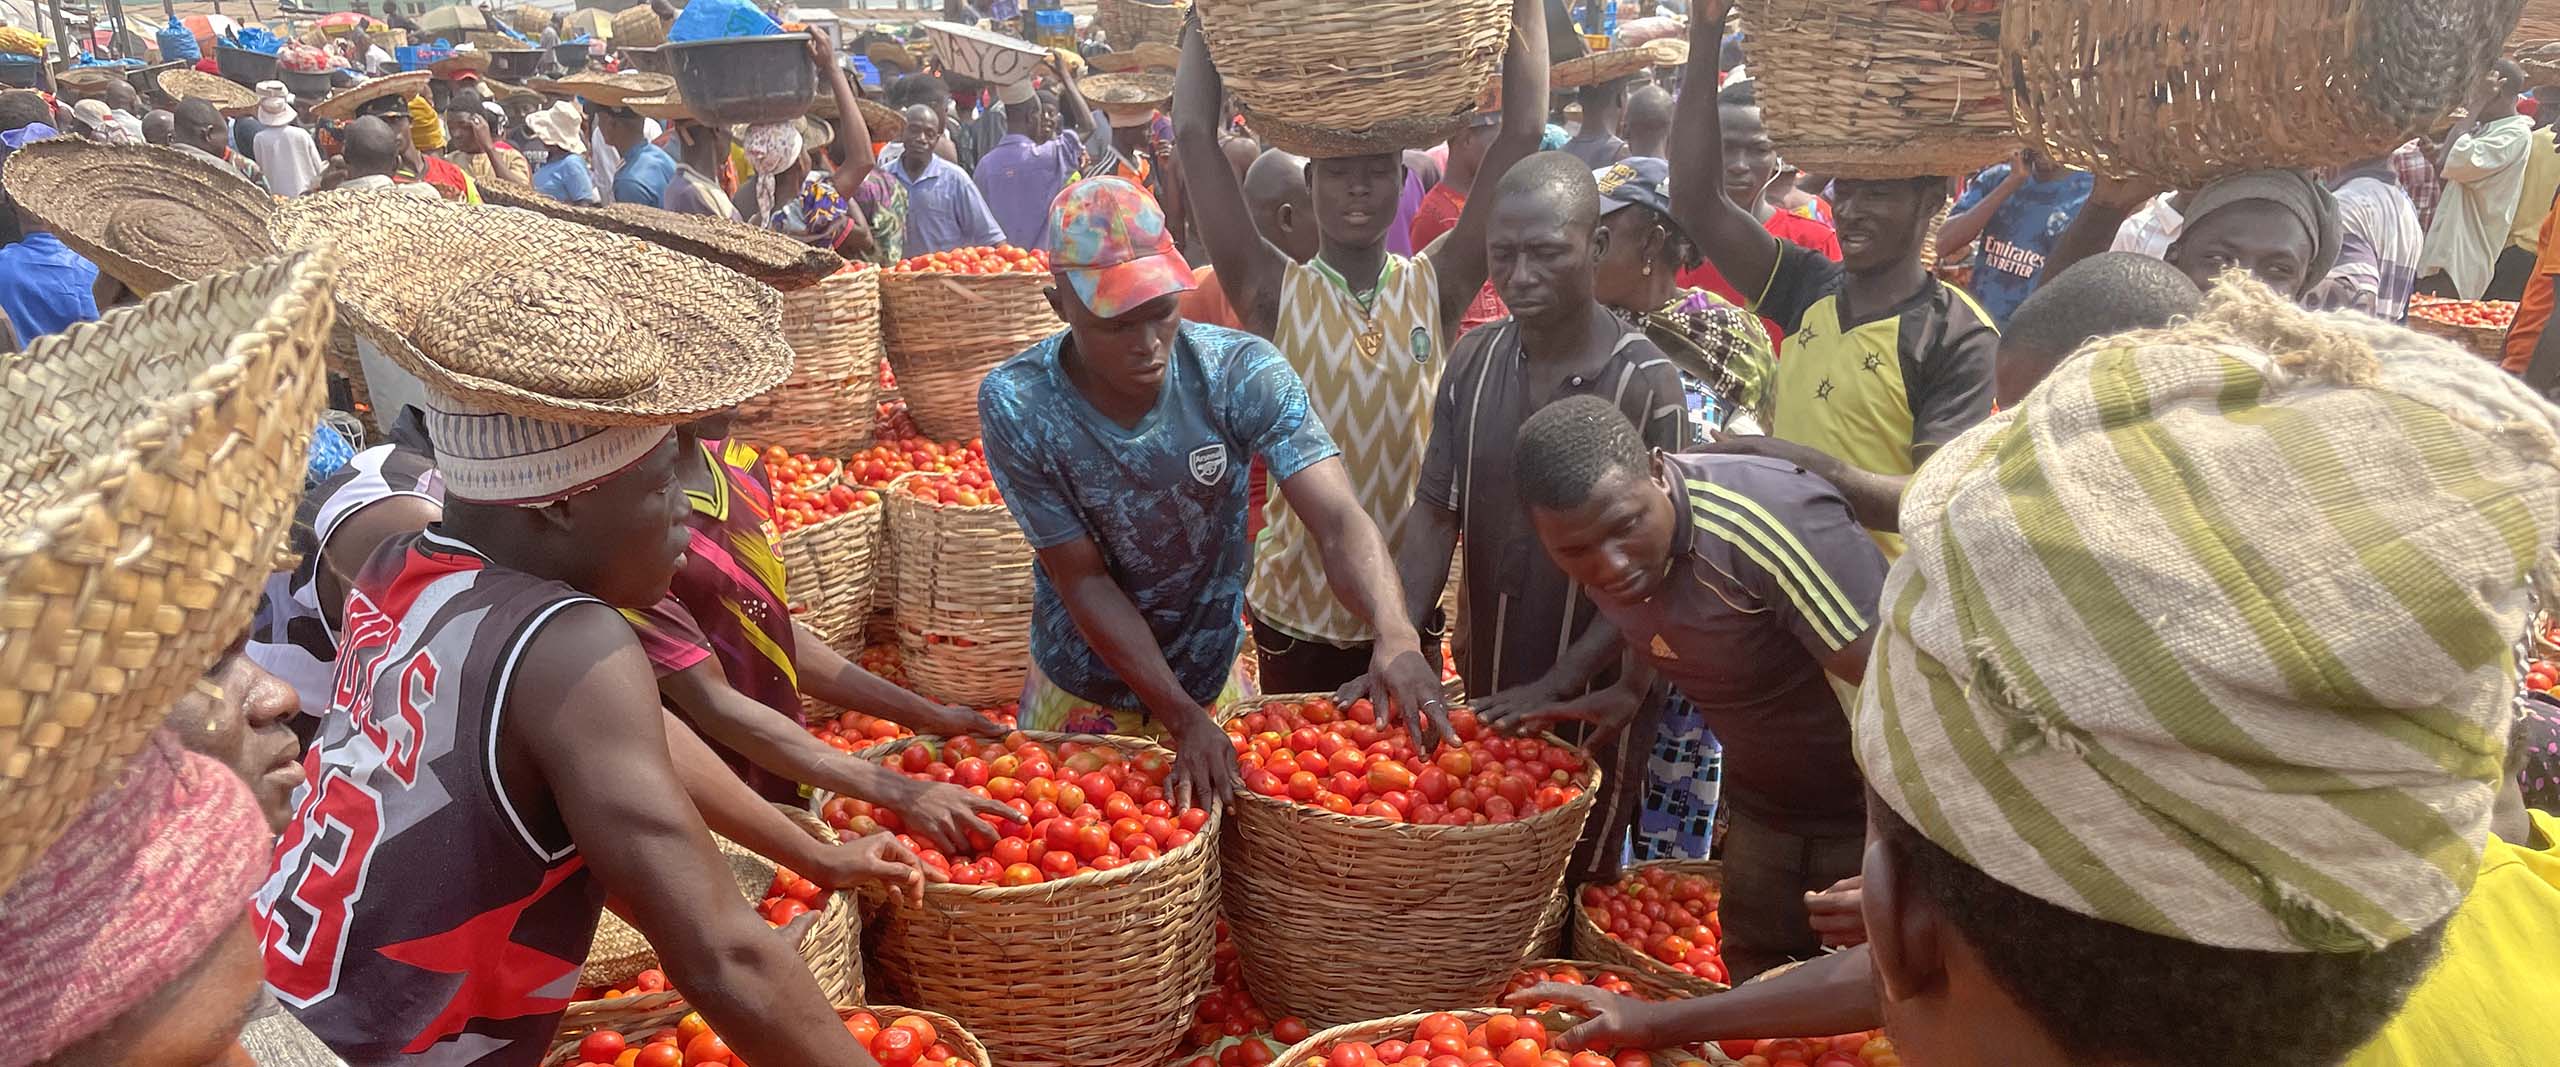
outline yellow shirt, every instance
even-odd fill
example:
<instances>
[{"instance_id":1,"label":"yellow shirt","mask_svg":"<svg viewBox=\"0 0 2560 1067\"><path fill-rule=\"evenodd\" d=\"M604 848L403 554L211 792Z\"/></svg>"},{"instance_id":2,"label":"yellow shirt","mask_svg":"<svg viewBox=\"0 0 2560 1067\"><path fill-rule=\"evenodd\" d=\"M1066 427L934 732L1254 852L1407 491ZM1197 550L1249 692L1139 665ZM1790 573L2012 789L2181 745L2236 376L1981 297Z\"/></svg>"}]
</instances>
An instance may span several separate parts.
<instances>
[{"instance_id":1,"label":"yellow shirt","mask_svg":"<svg viewBox=\"0 0 2560 1067\"><path fill-rule=\"evenodd\" d=\"M2560 847L2560 819L2536 810L2529 814L2545 848L2538 850L2489 838L2476 882L2447 925L2441 959L2412 993L2401 1012L2369 1044L2345 1061L2348 1067L2535 1067L2560 1061Z\"/></svg>"},{"instance_id":2,"label":"yellow shirt","mask_svg":"<svg viewBox=\"0 0 2560 1067\"><path fill-rule=\"evenodd\" d=\"M1341 450L1355 498L1391 544L1401 518L1411 504L1429 434L1432 404L1448 346L1441 328L1436 270L1427 255L1388 256L1371 303L1364 307L1340 276L1320 262L1288 265L1271 341L1303 379L1311 407ZM1321 550L1278 491L1268 493L1265 528L1258 543L1247 603L1264 622L1293 637L1349 645L1374 639L1374 631L1338 602L1325 577Z\"/></svg>"},{"instance_id":3,"label":"yellow shirt","mask_svg":"<svg viewBox=\"0 0 2560 1067\"><path fill-rule=\"evenodd\" d=\"M2537 252L2541 225L2552 209L2555 195L2560 195L2560 152L2555 152L2555 134L2551 128L2535 130L2526 158L2526 170L2509 236L2509 245Z\"/></svg>"}]
</instances>

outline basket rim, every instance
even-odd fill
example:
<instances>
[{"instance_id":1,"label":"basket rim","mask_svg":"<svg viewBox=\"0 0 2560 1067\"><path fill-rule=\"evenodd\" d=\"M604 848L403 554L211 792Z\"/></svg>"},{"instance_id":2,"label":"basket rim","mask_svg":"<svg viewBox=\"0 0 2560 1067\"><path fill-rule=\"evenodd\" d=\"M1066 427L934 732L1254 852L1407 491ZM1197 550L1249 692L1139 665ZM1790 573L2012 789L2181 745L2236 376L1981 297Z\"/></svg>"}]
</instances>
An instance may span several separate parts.
<instances>
[{"instance_id":1,"label":"basket rim","mask_svg":"<svg viewBox=\"0 0 2560 1067\"><path fill-rule=\"evenodd\" d=\"M956 512L975 517L998 511L1010 514L1009 507L1002 503L972 505L939 503L907 495L899 498L906 501L906 506L931 508L938 513ZM882 492L884 506L900 484L910 479L925 480L951 477L955 472L906 471L896 476L884 487L855 482L857 486ZM1120 736L1116 735L1086 735L1091 736Z\"/></svg>"},{"instance_id":2,"label":"basket rim","mask_svg":"<svg viewBox=\"0 0 2560 1067\"><path fill-rule=\"evenodd\" d=\"M1585 766L1574 776L1583 791L1560 807L1525 815L1507 822L1463 825L1422 824L1373 816L1339 813L1299 801L1270 797L1240 788L1235 793L1239 815L1249 807L1268 812L1282 812L1295 807L1355 829L1382 829L1430 838L1461 837L1476 833L1516 832L1520 828L1535 825L1596 802L1603 775L1598 762L1586 749L1565 742L1550 731L1533 735L1581 755ZM1268 703L1316 698L1332 699L1330 694L1298 693L1294 694L1267 694L1235 701L1220 710L1220 725ZM1465 707L1465 700L1454 701L1452 706Z\"/></svg>"}]
</instances>

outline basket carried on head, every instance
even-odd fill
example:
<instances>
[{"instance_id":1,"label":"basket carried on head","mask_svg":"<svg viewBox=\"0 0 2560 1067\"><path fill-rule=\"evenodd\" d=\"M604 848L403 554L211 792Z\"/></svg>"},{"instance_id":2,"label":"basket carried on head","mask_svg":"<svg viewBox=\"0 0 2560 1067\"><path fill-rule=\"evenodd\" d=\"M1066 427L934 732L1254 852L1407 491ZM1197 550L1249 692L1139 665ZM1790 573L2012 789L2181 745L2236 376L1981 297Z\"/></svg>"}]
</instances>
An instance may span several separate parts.
<instances>
[{"instance_id":1,"label":"basket carried on head","mask_svg":"<svg viewBox=\"0 0 2560 1067\"><path fill-rule=\"evenodd\" d=\"M2524 0L2511 39L2515 41L2560 39L2560 0Z\"/></svg>"},{"instance_id":2,"label":"basket carried on head","mask_svg":"<svg viewBox=\"0 0 2560 1067\"><path fill-rule=\"evenodd\" d=\"M1507 0L1197 0L1205 39L1227 88L1238 97L1255 132L1278 147L1314 157L1372 154L1435 145L1458 127L1497 68L1511 31Z\"/></svg>"},{"instance_id":3,"label":"basket carried on head","mask_svg":"<svg viewBox=\"0 0 2560 1067\"><path fill-rule=\"evenodd\" d=\"M1127 50L1146 42L1178 44L1190 4L1185 0L1168 3L1155 3L1148 0L1097 0L1094 11L1094 21L1103 31L1113 50Z\"/></svg>"},{"instance_id":4,"label":"basket carried on head","mask_svg":"<svg viewBox=\"0 0 2560 1067\"><path fill-rule=\"evenodd\" d=\"M876 419L877 370L883 353L879 321L879 269L855 263L814 286L783 294L784 333L795 355L792 375L779 387L741 406L735 436L800 452L842 457L869 444Z\"/></svg>"},{"instance_id":5,"label":"basket carried on head","mask_svg":"<svg viewBox=\"0 0 2560 1067\"><path fill-rule=\"evenodd\" d=\"M664 43L666 39L666 26L648 3L638 3L615 14L611 21L611 45L618 49L648 48Z\"/></svg>"},{"instance_id":6,"label":"basket carried on head","mask_svg":"<svg viewBox=\"0 0 2560 1067\"><path fill-rule=\"evenodd\" d=\"M1329 1025L1389 1011L1420 1011L1447 1004L1489 1003L1524 961L1545 954L1536 940L1598 792L1600 771L1587 761L1577 780L1582 792L1565 805L1506 823L1468 826L1420 825L1330 811L1240 789L1223 853L1229 932L1238 946L1246 985L1265 1010ZM1273 695L1234 706L1239 716L1266 704L1310 699L1307 695ZM1392 968L1378 966L1382 958L1401 961Z\"/></svg>"},{"instance_id":7,"label":"basket carried on head","mask_svg":"<svg viewBox=\"0 0 2560 1067\"><path fill-rule=\"evenodd\" d=\"M848 635L858 635L868 614L880 565L878 550L884 538L886 505L877 504L858 508L782 535L775 543L775 550L785 567L788 604L796 619L835 647Z\"/></svg>"},{"instance_id":8,"label":"basket carried on head","mask_svg":"<svg viewBox=\"0 0 2560 1067\"><path fill-rule=\"evenodd\" d=\"M715 263L787 293L821 283L843 271L844 260L830 251L809 248L783 235L727 219L665 211L642 204L614 204L595 208L563 203L524 186L498 181L479 182L484 203L523 209L625 235Z\"/></svg>"},{"instance_id":9,"label":"basket carried on head","mask_svg":"<svg viewBox=\"0 0 2560 1067\"><path fill-rule=\"evenodd\" d=\"M1589 913L1583 902L1577 899L1572 903L1573 919L1572 950L1577 956L1627 973L1631 978L1638 975L1677 992L1683 998L1724 991L1728 986L1678 970L1653 958L1640 949L1608 934ZM1722 881L1721 862L1709 860L1657 860L1633 864L1624 869L1627 877L1646 867L1661 867L1678 874L1697 875L1714 881L1721 892Z\"/></svg>"},{"instance_id":10,"label":"basket carried on head","mask_svg":"<svg viewBox=\"0 0 2560 1067\"><path fill-rule=\"evenodd\" d=\"M824 896L825 905L812 913L795 946L822 992L835 1002L859 1003L865 994L859 956L862 923L855 894L834 890ZM600 916L589 954L578 979L581 987L612 987L658 965L655 950L639 931L609 911ZM778 869L773 862L715 834L714 841L741 894L750 901L763 899ZM662 1002L673 994L652 993L571 1004L570 1010L628 1009ZM799 827L821 841L835 843L835 831L808 811L777 805Z\"/></svg>"},{"instance_id":11,"label":"basket carried on head","mask_svg":"<svg viewBox=\"0 0 2560 1067\"><path fill-rule=\"evenodd\" d=\"M897 573L894 597L900 656L913 689L937 700L973 706L995 704L1019 697L1029 664L1029 633L1032 617L1034 552L1004 504L946 504L918 499L907 490L919 480L946 477L912 472L898 477L887 497L892 563Z\"/></svg>"},{"instance_id":12,"label":"basket carried on head","mask_svg":"<svg viewBox=\"0 0 2560 1067\"><path fill-rule=\"evenodd\" d=\"M1864 179L1966 174L2007 158L2018 148L2002 86L1999 41L2000 15L1926 11L1904 0L1743 0L1757 99L1782 157L1807 172Z\"/></svg>"},{"instance_id":13,"label":"basket carried on head","mask_svg":"<svg viewBox=\"0 0 2560 1067\"><path fill-rule=\"evenodd\" d=\"M2189 0L2006 0L2001 16L2001 47L2019 134L2061 162L2118 177L2138 174L2189 190L2231 173L2254 168L2328 166L2374 158L2426 131L2473 92L2514 23L2520 0L2265 0L2236 4ZM1757 54L1763 25L1754 23L1755 71L1764 70ZM1769 129L1781 132L1784 119L1772 112Z\"/></svg>"},{"instance_id":14,"label":"basket carried on head","mask_svg":"<svg viewBox=\"0 0 2560 1067\"><path fill-rule=\"evenodd\" d=\"M996 365L1063 328L1043 293L1053 283L1049 274L1020 272L980 274L934 271L889 271L881 277L882 326L887 354L918 430L937 441L965 440L979 435L977 408L979 384Z\"/></svg>"},{"instance_id":15,"label":"basket carried on head","mask_svg":"<svg viewBox=\"0 0 2560 1067\"><path fill-rule=\"evenodd\" d=\"M928 884L922 909L893 898L873 931L873 949L899 1001L930 1006L962 1020L1006 1067L1091 1067L1106 1064L1159 1064L1168 1061L1191 1022L1194 1002L1211 986L1219 883L1217 845L1221 824L1214 809L1194 840L1151 859L1028 886ZM1033 732L1031 738L1050 744L1077 742L1134 752L1162 750L1132 738ZM907 736L861 750L864 758L884 760L914 745L940 742Z\"/></svg>"}]
</instances>

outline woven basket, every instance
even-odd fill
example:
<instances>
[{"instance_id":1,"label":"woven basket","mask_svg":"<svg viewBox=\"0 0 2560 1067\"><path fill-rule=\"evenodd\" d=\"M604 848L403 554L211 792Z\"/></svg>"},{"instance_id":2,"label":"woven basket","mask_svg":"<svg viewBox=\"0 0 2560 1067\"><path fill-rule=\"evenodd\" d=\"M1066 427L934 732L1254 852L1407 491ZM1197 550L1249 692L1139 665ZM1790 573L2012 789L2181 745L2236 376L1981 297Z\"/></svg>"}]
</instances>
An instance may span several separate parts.
<instances>
[{"instance_id":1,"label":"woven basket","mask_svg":"<svg viewBox=\"0 0 2560 1067\"><path fill-rule=\"evenodd\" d=\"M518 4L504 10L504 18L511 27L526 36L538 39L543 31L551 26L551 14L542 8L529 4Z\"/></svg>"},{"instance_id":2,"label":"woven basket","mask_svg":"<svg viewBox=\"0 0 2560 1067\"><path fill-rule=\"evenodd\" d=\"M1639 999L1659 1002L1686 999L1696 994L1670 986L1650 975L1621 965L1578 959L1545 958L1525 961L1520 965L1520 971L1535 967L1548 967L1570 966L1581 969L1588 980L1604 972L1625 980L1634 990Z\"/></svg>"},{"instance_id":3,"label":"woven basket","mask_svg":"<svg viewBox=\"0 0 2560 1067\"><path fill-rule=\"evenodd\" d=\"M1592 918L1577 898L1572 905L1573 921L1572 951L1577 955L1632 975L1640 974L1687 997L1723 991L1728 986L1691 975L1668 966L1608 934ZM1642 868L1659 866L1678 873L1700 875L1713 880L1721 887L1721 864L1718 860L1650 860L1630 865L1624 871L1628 876Z\"/></svg>"},{"instance_id":4,"label":"woven basket","mask_svg":"<svg viewBox=\"0 0 2560 1067\"><path fill-rule=\"evenodd\" d=\"M853 892L831 892L796 946L822 992L835 1002L858 1003L864 998L863 973L859 962L861 929L858 900ZM644 935L608 910L600 917L589 954L580 972L580 986L613 986L657 965L656 954ZM762 900L778 868L773 862L715 834L714 841L742 895L749 901ZM835 843L836 833L809 811L777 805L794 823L821 841ZM601 1010L628 1002L646 1001L669 994L647 994L582 1003Z\"/></svg>"},{"instance_id":5,"label":"woven basket","mask_svg":"<svg viewBox=\"0 0 2560 1067\"><path fill-rule=\"evenodd\" d=\"M787 293L814 286L844 273L845 261L834 253L808 247L788 237L727 219L670 212L636 203L588 207L563 203L520 185L497 181L478 182L485 203L529 210L552 217L629 236L720 265Z\"/></svg>"},{"instance_id":6,"label":"woven basket","mask_svg":"<svg viewBox=\"0 0 2560 1067\"><path fill-rule=\"evenodd\" d=\"M876 577L880 570L877 554L884 537L886 506L873 504L788 533L777 540L774 548L785 568L788 602L794 617L834 647L846 634L858 634L869 612Z\"/></svg>"},{"instance_id":7,"label":"woven basket","mask_svg":"<svg viewBox=\"0 0 2560 1067\"><path fill-rule=\"evenodd\" d=\"M1510 5L1502 0L1198 0L1205 39L1227 87L1241 101L1256 132L1289 150L1340 156L1428 146L1432 130L1442 139L1474 105L1499 63L1510 33Z\"/></svg>"},{"instance_id":8,"label":"woven basket","mask_svg":"<svg viewBox=\"0 0 2560 1067\"><path fill-rule=\"evenodd\" d=\"M1328 811L1246 791L1238 792L1223 858L1227 881L1225 910L1248 988L1266 1011L1331 1025L1384 1011L1417 1011L1450 1004L1488 1003L1525 960L1546 955L1535 934L1563 882L1566 867L1598 792L1600 771L1587 764L1580 781L1583 792L1566 806L1505 824L1478 826L1415 825ZM1272 695L1235 705L1234 713L1306 696ZM1395 968L1380 968L1380 958L1402 961Z\"/></svg>"},{"instance_id":9,"label":"woven basket","mask_svg":"<svg viewBox=\"0 0 2560 1067\"><path fill-rule=\"evenodd\" d=\"M2018 132L2062 162L2118 177L2137 174L2190 190L2233 172L2260 167L2321 167L2378 156L2424 132L2475 89L2515 21L2520 0L2263 0L2235 5L2189 0L2007 0L2002 16L2002 47Z\"/></svg>"},{"instance_id":10,"label":"woven basket","mask_svg":"<svg viewBox=\"0 0 2560 1067\"><path fill-rule=\"evenodd\" d=\"M1178 45L1189 6L1188 2L1154 3L1144 0L1097 0L1094 9L1094 21L1104 32L1111 47L1117 51L1129 50L1142 43L1151 42Z\"/></svg>"},{"instance_id":11,"label":"woven basket","mask_svg":"<svg viewBox=\"0 0 2560 1067\"><path fill-rule=\"evenodd\" d=\"M103 145L63 136L28 145L12 156L4 173L6 189L19 206L45 223L64 243L135 292L145 296L275 255L276 245L266 231L277 200L232 169L171 148L145 145Z\"/></svg>"},{"instance_id":12,"label":"woven basket","mask_svg":"<svg viewBox=\"0 0 2560 1067\"><path fill-rule=\"evenodd\" d=\"M804 453L841 456L867 447L873 434L876 417L877 369L882 356L879 322L879 270L854 264L815 286L786 293L783 299L783 330L795 356L791 376L781 385L740 407L737 435Z\"/></svg>"},{"instance_id":13,"label":"woven basket","mask_svg":"<svg viewBox=\"0 0 2560 1067\"><path fill-rule=\"evenodd\" d=\"M882 330L889 359L918 430L937 441L956 441L978 436L978 388L988 370L1062 328L1043 293L1053 282L1051 275L1019 272L983 275L928 271L889 271L880 280Z\"/></svg>"},{"instance_id":14,"label":"woven basket","mask_svg":"<svg viewBox=\"0 0 2560 1067\"><path fill-rule=\"evenodd\" d=\"M946 1012L966 1023L1006 1067L1095 1067L1108 1064L1158 1064L1170 1058L1190 1024L1195 1000L1210 989L1219 885L1218 844L1222 823L1215 811L1194 841L1151 860L1025 887L927 885L922 909L893 899L873 932L873 947L888 982L900 1000ZM1033 732L1033 738L1050 743L1077 741L1139 751L1154 747L1130 738ZM930 739L896 738L861 751L864 758L883 759Z\"/></svg>"},{"instance_id":15,"label":"woven basket","mask_svg":"<svg viewBox=\"0 0 2560 1067\"><path fill-rule=\"evenodd\" d=\"M0 516L8 527L0 547L0 759L0 889L63 830L166 719L170 709L246 628L272 563L283 550L303 486L306 452L325 389L321 352L332 320L331 264L319 255L277 258L173 290L33 342L23 354L0 362Z\"/></svg>"},{"instance_id":16,"label":"woven basket","mask_svg":"<svg viewBox=\"0 0 2560 1067\"><path fill-rule=\"evenodd\" d=\"M649 48L664 43L666 39L666 26L647 3L638 3L619 12L612 17L610 40L613 47L620 49Z\"/></svg>"},{"instance_id":17,"label":"woven basket","mask_svg":"<svg viewBox=\"0 0 2560 1067\"><path fill-rule=\"evenodd\" d=\"M572 1063L578 1044L590 1031L609 1030L631 1036L674 1026L694 1010L673 993L655 995L653 999L676 998L664 1003L626 1007L573 1006L565 1016L551 1047L541 1062L547 1067L563 1067ZM981 1067L993 1067L984 1045L956 1020L936 1012L885 1004L835 1007L840 1020L868 1011L884 1025L914 1015L932 1022L944 1041L968 1063Z\"/></svg>"},{"instance_id":18,"label":"woven basket","mask_svg":"<svg viewBox=\"0 0 2560 1067\"><path fill-rule=\"evenodd\" d=\"M990 705L1019 697L1028 666L1033 583L1034 553L1006 506L1000 504L965 506L924 502L894 487L928 475L902 474L886 497L888 532L897 579L894 596L898 646L910 685L919 693L938 700L970 706Z\"/></svg>"},{"instance_id":19,"label":"woven basket","mask_svg":"<svg viewBox=\"0 0 2560 1067\"><path fill-rule=\"evenodd\" d=\"M1652 64L1652 53L1635 47L1605 51L1565 60L1554 65L1551 74L1551 87L1556 90L1574 89L1608 83L1640 73Z\"/></svg>"},{"instance_id":20,"label":"woven basket","mask_svg":"<svg viewBox=\"0 0 2560 1067\"><path fill-rule=\"evenodd\" d=\"M2511 36L2516 41L2560 39L2560 0L2525 0Z\"/></svg>"},{"instance_id":21,"label":"woven basket","mask_svg":"<svg viewBox=\"0 0 2560 1067\"><path fill-rule=\"evenodd\" d=\"M1808 172L1867 179L1966 174L2009 157L2019 147L2003 97L1998 34L2001 15L1929 12L1900 0L1744 0L1758 100L1784 159Z\"/></svg>"},{"instance_id":22,"label":"woven basket","mask_svg":"<svg viewBox=\"0 0 2560 1067\"><path fill-rule=\"evenodd\" d=\"M392 50L412 44L407 30L401 29L371 29L368 34L372 44L379 46L387 50Z\"/></svg>"},{"instance_id":23,"label":"woven basket","mask_svg":"<svg viewBox=\"0 0 2560 1067\"><path fill-rule=\"evenodd\" d=\"M2479 357L2495 362L2503 359L2506 330L2495 327L2455 324L2412 312L2403 323L2414 331L2450 341Z\"/></svg>"}]
</instances>

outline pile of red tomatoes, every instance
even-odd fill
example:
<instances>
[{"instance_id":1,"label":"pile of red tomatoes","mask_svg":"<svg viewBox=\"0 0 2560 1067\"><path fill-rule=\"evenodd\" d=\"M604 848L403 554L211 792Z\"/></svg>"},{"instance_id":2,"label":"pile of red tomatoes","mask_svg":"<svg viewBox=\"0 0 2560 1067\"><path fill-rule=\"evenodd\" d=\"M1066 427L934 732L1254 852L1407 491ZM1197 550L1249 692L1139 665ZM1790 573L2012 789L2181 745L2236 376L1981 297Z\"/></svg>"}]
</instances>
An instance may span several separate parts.
<instances>
[{"instance_id":1,"label":"pile of red tomatoes","mask_svg":"<svg viewBox=\"0 0 2560 1067\"><path fill-rule=\"evenodd\" d=\"M1565 806L1583 793L1581 778L1588 762L1580 752L1537 737L1503 737L1485 729L1467 709L1452 709L1449 720L1459 739L1428 754L1418 752L1409 731L1396 721L1381 722L1378 710L1366 699L1341 708L1328 698L1268 703L1229 722L1226 728L1236 747L1245 787L1257 794L1319 807L1339 814L1368 816L1415 824L1474 825L1506 823Z\"/></svg>"}]
</instances>

